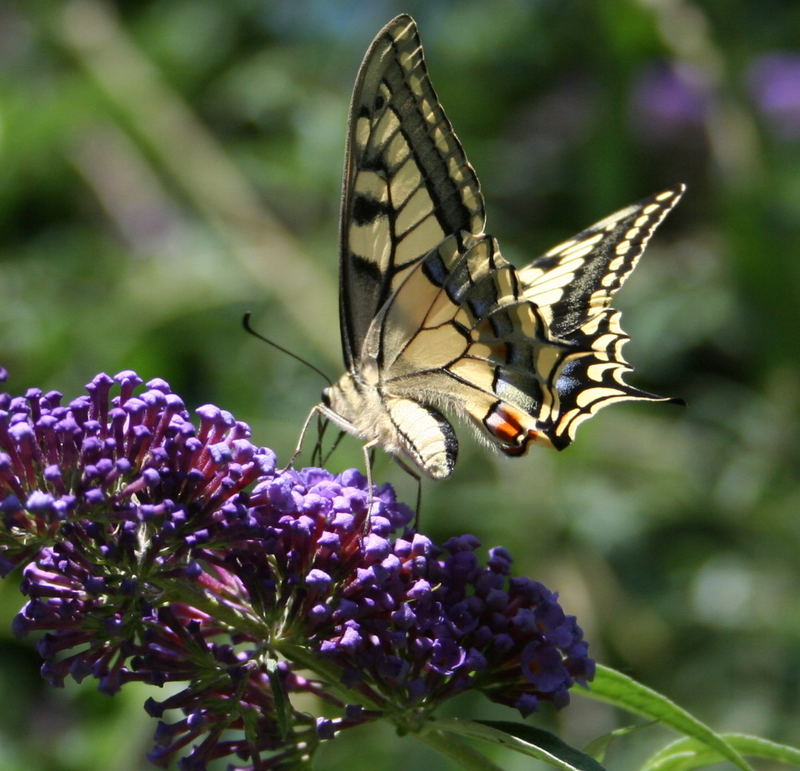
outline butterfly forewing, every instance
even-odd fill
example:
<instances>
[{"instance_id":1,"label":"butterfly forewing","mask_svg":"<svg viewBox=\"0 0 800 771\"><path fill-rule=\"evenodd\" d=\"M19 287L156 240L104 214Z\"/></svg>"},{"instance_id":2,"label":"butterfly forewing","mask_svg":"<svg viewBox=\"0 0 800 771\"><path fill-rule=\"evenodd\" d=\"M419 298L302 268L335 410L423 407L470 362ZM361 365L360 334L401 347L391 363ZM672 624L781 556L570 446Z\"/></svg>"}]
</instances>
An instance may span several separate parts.
<instances>
[{"instance_id":1,"label":"butterfly forewing","mask_svg":"<svg viewBox=\"0 0 800 771\"><path fill-rule=\"evenodd\" d=\"M619 312L609 307L612 297L632 271L652 233L683 192L683 185L670 188L601 220L519 270L502 258L496 239L484 233L484 206L479 184L430 83L414 21L403 14L388 24L370 46L358 75L351 105L342 198L340 311L346 374L326 392L318 409L341 428L404 459L434 479L449 476L456 461L456 435L441 411L466 419L485 442L508 455L521 455L533 441L561 449L571 442L580 423L608 404L628 400L668 401L625 384L623 376L630 368L620 352L627 338L620 327Z\"/></svg>"},{"instance_id":2,"label":"butterfly forewing","mask_svg":"<svg viewBox=\"0 0 800 771\"><path fill-rule=\"evenodd\" d=\"M484 206L477 178L431 86L415 22L405 14L391 21L375 38L361 66L352 99L345 164L342 203L340 275L340 313L345 363L349 370L359 356L361 344L374 317L398 283L403 271L452 233L481 233L484 225Z\"/></svg>"}]
</instances>

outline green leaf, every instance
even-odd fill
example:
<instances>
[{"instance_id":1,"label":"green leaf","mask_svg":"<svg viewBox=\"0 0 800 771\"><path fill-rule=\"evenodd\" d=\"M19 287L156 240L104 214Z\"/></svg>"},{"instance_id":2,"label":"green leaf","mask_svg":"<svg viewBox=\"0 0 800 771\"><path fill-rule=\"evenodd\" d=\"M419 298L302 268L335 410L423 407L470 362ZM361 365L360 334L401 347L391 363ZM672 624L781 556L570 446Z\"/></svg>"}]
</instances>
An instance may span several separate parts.
<instances>
[{"instance_id":1,"label":"green leaf","mask_svg":"<svg viewBox=\"0 0 800 771\"><path fill-rule=\"evenodd\" d=\"M611 742L621 737L648 727L657 721L652 721L647 723L634 725L624 726L602 735L593 740L590 744L585 747L584 751L600 762L604 762L606 753Z\"/></svg>"},{"instance_id":2,"label":"green leaf","mask_svg":"<svg viewBox=\"0 0 800 771\"><path fill-rule=\"evenodd\" d=\"M412 734L415 738L455 761L463 771L502 771L501 767L496 765L488 758L466 742L463 741L452 733L434 729Z\"/></svg>"},{"instance_id":3,"label":"green leaf","mask_svg":"<svg viewBox=\"0 0 800 771\"><path fill-rule=\"evenodd\" d=\"M567 744L554 734L532 726L504 721L470 721L453 718L432 721L432 727L437 730L486 741L501 745L517 752L536 758L565 771L603 771L603 766L590 756Z\"/></svg>"},{"instance_id":4,"label":"green leaf","mask_svg":"<svg viewBox=\"0 0 800 771\"><path fill-rule=\"evenodd\" d=\"M718 734L666 697L623 674L606 666L598 665L595 677L589 690L582 694L609 703L633 713L655 720L697 740L745 771L751 771L751 768L737 750Z\"/></svg>"},{"instance_id":5,"label":"green leaf","mask_svg":"<svg viewBox=\"0 0 800 771\"><path fill-rule=\"evenodd\" d=\"M719 753L693 738L685 737L671 743L650 757L642 767L642 771L687 771L720 762L723 758ZM800 749L787 745L779 744L762 738L744 734L729 733L720 735L729 745L744 755L768 759L800 767Z\"/></svg>"}]
</instances>

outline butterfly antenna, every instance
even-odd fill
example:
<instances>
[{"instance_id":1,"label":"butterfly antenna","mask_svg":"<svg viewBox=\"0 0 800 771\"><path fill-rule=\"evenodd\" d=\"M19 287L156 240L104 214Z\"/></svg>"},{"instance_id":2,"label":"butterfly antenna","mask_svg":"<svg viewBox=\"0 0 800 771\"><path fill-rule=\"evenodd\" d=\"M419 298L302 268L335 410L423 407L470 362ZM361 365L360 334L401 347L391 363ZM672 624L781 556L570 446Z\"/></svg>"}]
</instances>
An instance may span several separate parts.
<instances>
[{"instance_id":1,"label":"butterfly antenna","mask_svg":"<svg viewBox=\"0 0 800 771\"><path fill-rule=\"evenodd\" d=\"M332 381L327 375L314 365L281 345L255 331L251 325L250 320L252 314L248 312L243 315L242 323L245 330L250 334L300 362L319 375L326 381L329 386L333 385Z\"/></svg>"}]
</instances>

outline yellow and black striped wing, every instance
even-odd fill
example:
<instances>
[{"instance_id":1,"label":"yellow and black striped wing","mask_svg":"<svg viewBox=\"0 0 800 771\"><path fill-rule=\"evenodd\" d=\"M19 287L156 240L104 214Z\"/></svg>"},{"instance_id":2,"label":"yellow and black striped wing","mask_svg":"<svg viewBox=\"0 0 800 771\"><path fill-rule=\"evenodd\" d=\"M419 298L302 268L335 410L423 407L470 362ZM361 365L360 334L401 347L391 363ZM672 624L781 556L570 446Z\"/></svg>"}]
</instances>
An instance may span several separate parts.
<instances>
[{"instance_id":1,"label":"yellow and black striped wing","mask_svg":"<svg viewBox=\"0 0 800 771\"><path fill-rule=\"evenodd\" d=\"M363 342L372 321L412 265L450 235L463 232L480 235L484 225L484 205L477 178L431 86L415 22L408 15L398 16L381 30L366 53L356 80L350 111L341 208L340 313L343 352L347 369L353 371L360 356Z\"/></svg>"},{"instance_id":2,"label":"yellow and black striped wing","mask_svg":"<svg viewBox=\"0 0 800 771\"><path fill-rule=\"evenodd\" d=\"M630 369L621 352L626 338L610 300L633 270L653 232L681 196L684 186L675 186L609 216L518 270L502 258L495 238L484 233L485 213L479 183L431 85L414 21L401 14L380 31L368 50L356 80L350 111L341 209L340 304L342 344L347 372L325 391L319 410L340 428L409 461L433 479L449 476L455 464L458 442L445 414L450 413L469 421L486 442L508 455L522 455L533 442L561 449L573 440L578 426L604 406L624 400L670 401L629 386L623 378Z\"/></svg>"},{"instance_id":3,"label":"yellow and black striped wing","mask_svg":"<svg viewBox=\"0 0 800 771\"><path fill-rule=\"evenodd\" d=\"M649 240L658 226L683 195L686 186L679 184L644 199L609 216L553 248L518 272L522 297L536 304L552 336L568 343L583 353L560 362L554 380L554 400L549 416L550 426L548 433L556 448L566 447L574 438L578 426L602 408L616 402L636 400L678 402L682 400L657 396L628 385L623 376L632 369L622 355L622 348L629 338L621 329L619 312L609 307L613 296L635 268Z\"/></svg>"}]
</instances>

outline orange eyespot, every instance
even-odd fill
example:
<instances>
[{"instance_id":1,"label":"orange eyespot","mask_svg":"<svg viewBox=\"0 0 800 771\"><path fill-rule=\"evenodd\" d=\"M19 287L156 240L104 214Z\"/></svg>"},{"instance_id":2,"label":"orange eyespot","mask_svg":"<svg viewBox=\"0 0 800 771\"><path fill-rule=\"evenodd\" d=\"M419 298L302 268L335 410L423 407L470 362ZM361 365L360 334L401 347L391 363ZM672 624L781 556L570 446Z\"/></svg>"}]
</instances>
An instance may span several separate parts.
<instances>
[{"instance_id":1,"label":"orange eyespot","mask_svg":"<svg viewBox=\"0 0 800 771\"><path fill-rule=\"evenodd\" d=\"M531 421L531 416L521 411L517 410L502 402L496 402L483 420L486 427L502 444L500 448L507 456L521 456L527 452L529 442L550 444L548 437L540 431L532 428L526 428L524 424Z\"/></svg>"},{"instance_id":2,"label":"orange eyespot","mask_svg":"<svg viewBox=\"0 0 800 771\"><path fill-rule=\"evenodd\" d=\"M504 408L503 404L497 403L490 411L485 418L484 423L491 433L503 442L511 444L515 442L520 433L521 429L519 422L513 414Z\"/></svg>"},{"instance_id":3,"label":"orange eyespot","mask_svg":"<svg viewBox=\"0 0 800 771\"><path fill-rule=\"evenodd\" d=\"M490 410L484 421L491 433L503 442L509 444L518 444L521 437L525 437L528 432L523 426L524 414L512 408L502 402L497 402Z\"/></svg>"}]
</instances>

